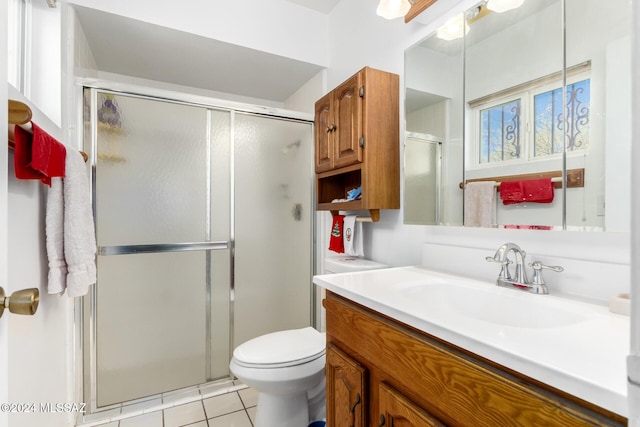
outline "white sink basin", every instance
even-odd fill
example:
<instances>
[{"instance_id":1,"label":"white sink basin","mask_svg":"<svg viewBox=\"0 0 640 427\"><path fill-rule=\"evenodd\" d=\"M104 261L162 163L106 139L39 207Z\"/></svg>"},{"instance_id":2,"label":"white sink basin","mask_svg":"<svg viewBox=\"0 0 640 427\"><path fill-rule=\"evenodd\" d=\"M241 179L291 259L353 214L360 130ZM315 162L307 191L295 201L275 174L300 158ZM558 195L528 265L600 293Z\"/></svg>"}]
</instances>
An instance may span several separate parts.
<instances>
[{"instance_id":1,"label":"white sink basin","mask_svg":"<svg viewBox=\"0 0 640 427\"><path fill-rule=\"evenodd\" d=\"M499 287L493 282L475 280L416 267L399 267L373 271L315 276L314 283L377 312L506 367L625 416L627 412L626 392L627 388L626 358L629 353L630 322L628 317L610 313L606 306L586 303L558 295L539 295L517 290Z\"/></svg>"},{"instance_id":2,"label":"white sink basin","mask_svg":"<svg viewBox=\"0 0 640 427\"><path fill-rule=\"evenodd\" d=\"M568 300L564 300L548 295L537 295L518 290L506 289L482 283L468 284L461 281L452 280L439 283L427 282L418 284L403 291L401 295L411 301L419 301L425 310L442 313L447 312L471 319L514 328L554 328L571 325L593 318L596 314L589 305L585 305Z\"/></svg>"}]
</instances>

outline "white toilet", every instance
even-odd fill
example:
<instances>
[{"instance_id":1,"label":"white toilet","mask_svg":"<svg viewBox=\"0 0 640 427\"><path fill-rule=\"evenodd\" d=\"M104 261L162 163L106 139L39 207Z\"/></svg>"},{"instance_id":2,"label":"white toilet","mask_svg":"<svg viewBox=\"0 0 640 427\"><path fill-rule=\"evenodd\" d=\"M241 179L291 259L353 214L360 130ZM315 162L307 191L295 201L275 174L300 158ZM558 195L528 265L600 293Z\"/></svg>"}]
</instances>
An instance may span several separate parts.
<instances>
[{"instance_id":1,"label":"white toilet","mask_svg":"<svg viewBox=\"0 0 640 427\"><path fill-rule=\"evenodd\" d=\"M256 427L306 427L310 420L324 418L325 366L325 354L326 342L325 335L310 327L300 329L288 330L267 334L245 342L234 350L230 365L230 369L242 382L258 391L258 402L256 416Z\"/></svg>"},{"instance_id":2,"label":"white toilet","mask_svg":"<svg viewBox=\"0 0 640 427\"><path fill-rule=\"evenodd\" d=\"M245 384L258 391L258 400L255 427L306 427L310 421L325 419L325 357L326 339L324 334L311 327L300 329L279 331L254 338L238 346L234 351L230 366L231 372ZM327 257L325 274L347 271L355 271L386 267L388 266L360 258L344 257Z\"/></svg>"}]
</instances>

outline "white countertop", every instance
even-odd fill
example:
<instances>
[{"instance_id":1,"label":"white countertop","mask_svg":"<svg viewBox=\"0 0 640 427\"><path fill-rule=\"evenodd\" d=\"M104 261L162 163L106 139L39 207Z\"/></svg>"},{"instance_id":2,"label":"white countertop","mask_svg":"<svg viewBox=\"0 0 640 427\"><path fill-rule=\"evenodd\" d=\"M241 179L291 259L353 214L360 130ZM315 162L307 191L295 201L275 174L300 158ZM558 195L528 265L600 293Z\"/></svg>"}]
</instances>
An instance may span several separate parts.
<instances>
[{"instance_id":1,"label":"white countertop","mask_svg":"<svg viewBox=\"0 0 640 427\"><path fill-rule=\"evenodd\" d=\"M492 361L623 416L628 416L626 358L629 353L630 317L610 313L606 307L571 300L553 295L536 295L512 289L500 288L494 284L460 277L417 267L401 267L381 270L314 276L313 283L353 301ZM504 304L504 311L492 307L483 312L482 299L464 302L460 307L451 307L451 298L444 303L435 293L428 299L424 294L416 293L416 289L442 289L449 283L456 283L459 289L478 289L497 299L504 297L516 304ZM516 312L511 308L523 304L538 305L538 302L573 313L589 313L582 320L558 325L547 325L542 318L539 325L532 326L529 321L536 311L530 313ZM509 316L514 316L513 322L501 323ZM478 313L482 318L467 315L472 311Z\"/></svg>"}]
</instances>

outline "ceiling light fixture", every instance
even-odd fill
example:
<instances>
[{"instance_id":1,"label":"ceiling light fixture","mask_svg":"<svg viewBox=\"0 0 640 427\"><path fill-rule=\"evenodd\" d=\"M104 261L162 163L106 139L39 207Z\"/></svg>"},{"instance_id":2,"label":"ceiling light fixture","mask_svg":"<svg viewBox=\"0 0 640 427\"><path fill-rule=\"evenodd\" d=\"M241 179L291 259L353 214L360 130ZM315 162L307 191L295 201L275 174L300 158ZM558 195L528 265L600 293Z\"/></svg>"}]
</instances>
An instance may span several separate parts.
<instances>
[{"instance_id":1,"label":"ceiling light fixture","mask_svg":"<svg viewBox=\"0 0 640 427\"><path fill-rule=\"evenodd\" d=\"M486 6L490 10L497 13L502 13L519 7L523 4L525 0L487 0Z\"/></svg>"},{"instance_id":2,"label":"ceiling light fixture","mask_svg":"<svg viewBox=\"0 0 640 427\"><path fill-rule=\"evenodd\" d=\"M443 25L437 29L437 37L441 39L449 41L457 39L462 37L469 32L469 27L465 21L463 14L459 14L450 19Z\"/></svg>"},{"instance_id":3,"label":"ceiling light fixture","mask_svg":"<svg viewBox=\"0 0 640 427\"><path fill-rule=\"evenodd\" d=\"M409 11L411 7L415 0L380 0L376 11L377 15L389 20L405 16Z\"/></svg>"}]
</instances>

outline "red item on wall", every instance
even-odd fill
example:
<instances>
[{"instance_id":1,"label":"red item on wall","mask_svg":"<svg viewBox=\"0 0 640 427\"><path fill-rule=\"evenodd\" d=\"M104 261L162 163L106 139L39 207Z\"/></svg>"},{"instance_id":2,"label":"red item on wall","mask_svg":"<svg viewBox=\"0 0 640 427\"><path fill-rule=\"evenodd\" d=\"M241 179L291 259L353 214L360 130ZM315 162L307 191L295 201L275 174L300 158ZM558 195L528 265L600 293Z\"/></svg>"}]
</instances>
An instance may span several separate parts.
<instances>
[{"instance_id":1,"label":"red item on wall","mask_svg":"<svg viewBox=\"0 0 640 427\"><path fill-rule=\"evenodd\" d=\"M333 218L330 237L329 250L333 251L337 253L344 253L344 242L343 238L344 220L344 215L335 215Z\"/></svg>"},{"instance_id":2,"label":"red item on wall","mask_svg":"<svg viewBox=\"0 0 640 427\"><path fill-rule=\"evenodd\" d=\"M32 122L33 134L17 125L14 131L15 142L14 165L16 177L20 179L38 179L50 186L52 177L65 177L66 153L66 147L44 131Z\"/></svg>"},{"instance_id":3,"label":"red item on wall","mask_svg":"<svg viewBox=\"0 0 640 427\"><path fill-rule=\"evenodd\" d=\"M549 178L543 178L528 180L500 182L500 197L504 205L528 202L543 203L551 203L554 198L554 185Z\"/></svg>"}]
</instances>

